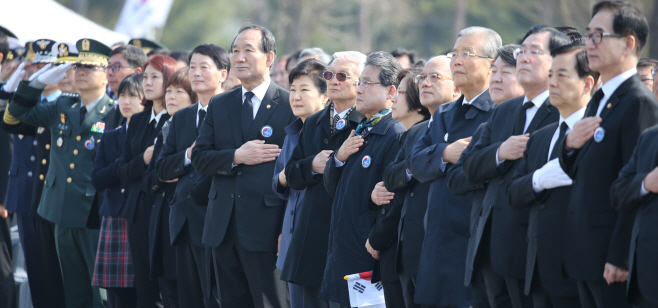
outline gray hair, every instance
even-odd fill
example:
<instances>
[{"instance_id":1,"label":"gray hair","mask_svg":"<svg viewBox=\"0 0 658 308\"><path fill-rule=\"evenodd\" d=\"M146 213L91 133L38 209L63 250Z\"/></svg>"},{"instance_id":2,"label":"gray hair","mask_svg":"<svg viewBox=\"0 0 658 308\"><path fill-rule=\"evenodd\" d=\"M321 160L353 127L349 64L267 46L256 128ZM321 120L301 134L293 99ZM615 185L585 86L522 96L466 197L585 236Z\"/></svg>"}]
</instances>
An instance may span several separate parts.
<instances>
[{"instance_id":1,"label":"gray hair","mask_svg":"<svg viewBox=\"0 0 658 308\"><path fill-rule=\"evenodd\" d=\"M477 35L481 37L482 44L481 49L482 55L491 57L493 59L497 54L497 49L502 47L502 40L499 34L493 30L485 27L472 26L462 30L458 33L457 38L464 36L473 35Z\"/></svg>"},{"instance_id":2,"label":"gray hair","mask_svg":"<svg viewBox=\"0 0 658 308\"><path fill-rule=\"evenodd\" d=\"M365 66L367 57L366 55L360 52L356 51L342 51L333 53L333 59L329 63L330 66L334 61L339 59L351 62L357 66L356 74L357 72L357 78L362 72Z\"/></svg>"},{"instance_id":3,"label":"gray hair","mask_svg":"<svg viewBox=\"0 0 658 308\"><path fill-rule=\"evenodd\" d=\"M314 48L307 48L301 51L299 55L298 60L300 60L304 57L309 56L316 56L316 58L315 59L326 64L327 64L331 61L331 57L326 53L324 52L322 48L316 47L312 47Z\"/></svg>"},{"instance_id":4,"label":"gray hair","mask_svg":"<svg viewBox=\"0 0 658 308\"><path fill-rule=\"evenodd\" d=\"M398 82L397 75L402 69L401 64L400 66L399 61L388 52L380 51L375 51L368 54L366 61L366 66L372 66L380 70L378 77L380 82L382 86L386 87L392 85L396 87L398 86Z\"/></svg>"}]
</instances>

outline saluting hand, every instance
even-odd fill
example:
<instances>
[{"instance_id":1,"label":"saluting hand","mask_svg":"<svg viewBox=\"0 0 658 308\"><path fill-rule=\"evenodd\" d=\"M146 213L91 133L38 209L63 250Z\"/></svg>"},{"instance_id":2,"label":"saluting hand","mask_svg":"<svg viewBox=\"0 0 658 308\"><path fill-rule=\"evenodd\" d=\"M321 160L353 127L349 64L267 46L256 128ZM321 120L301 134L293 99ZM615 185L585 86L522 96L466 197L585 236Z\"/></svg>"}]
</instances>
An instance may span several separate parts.
<instances>
[{"instance_id":1,"label":"saluting hand","mask_svg":"<svg viewBox=\"0 0 658 308\"><path fill-rule=\"evenodd\" d=\"M525 135L511 136L504 142L500 146L498 152L498 156L499 160L516 160L522 158L526 147L527 142L529 138L529 134L523 134Z\"/></svg>"},{"instance_id":2,"label":"saluting hand","mask_svg":"<svg viewBox=\"0 0 658 308\"><path fill-rule=\"evenodd\" d=\"M330 154L334 151L328 150L322 150L324 151L319 152L314 158L312 162L312 172L319 174L324 174L324 170L327 162L330 156Z\"/></svg>"},{"instance_id":3,"label":"saluting hand","mask_svg":"<svg viewBox=\"0 0 658 308\"><path fill-rule=\"evenodd\" d=\"M444 162L455 164L458 161L462 153L470 143L473 137L468 137L466 138L460 139L447 146L444 151L442 157Z\"/></svg>"},{"instance_id":4,"label":"saluting hand","mask_svg":"<svg viewBox=\"0 0 658 308\"><path fill-rule=\"evenodd\" d=\"M390 202L394 197L395 193L389 192L384 185L384 182L378 182L375 186L371 194L371 198L372 202L379 206L386 204L389 204Z\"/></svg>"},{"instance_id":5,"label":"saluting hand","mask_svg":"<svg viewBox=\"0 0 658 308\"><path fill-rule=\"evenodd\" d=\"M575 123L574 127L571 131L566 138L566 149L569 153L574 150L582 148L582 147L588 140L592 138L594 134L594 130L599 127L602 120L599 116L595 116L593 117L587 117L582 119Z\"/></svg>"},{"instance_id":6,"label":"saluting hand","mask_svg":"<svg viewBox=\"0 0 658 308\"><path fill-rule=\"evenodd\" d=\"M234 164L237 165L241 164L250 165L255 165L275 160L279 155L281 151L276 144L265 144L265 141L261 140L252 140L245 143L234 152Z\"/></svg>"},{"instance_id":7,"label":"saluting hand","mask_svg":"<svg viewBox=\"0 0 658 308\"><path fill-rule=\"evenodd\" d=\"M350 156L359 151L359 149L364 143L362 136L355 136L355 130L352 130L348 138L344 142L338 150L335 155L336 159L337 159L341 162L345 162Z\"/></svg>"}]
</instances>

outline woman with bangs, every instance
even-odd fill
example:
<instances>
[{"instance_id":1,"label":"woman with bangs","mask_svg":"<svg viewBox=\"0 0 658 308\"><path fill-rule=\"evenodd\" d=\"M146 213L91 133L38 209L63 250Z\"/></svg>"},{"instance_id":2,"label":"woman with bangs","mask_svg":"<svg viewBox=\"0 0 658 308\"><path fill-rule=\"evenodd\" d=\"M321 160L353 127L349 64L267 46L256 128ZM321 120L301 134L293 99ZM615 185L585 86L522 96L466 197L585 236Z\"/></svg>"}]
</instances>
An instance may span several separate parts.
<instances>
[{"instance_id":1,"label":"woman with bangs","mask_svg":"<svg viewBox=\"0 0 658 308\"><path fill-rule=\"evenodd\" d=\"M118 170L119 177L126 186L128 191L125 198L125 205L122 211L122 215L128 222L128 235L135 274L134 284L136 289L139 308L155 308L160 300L160 295L158 283L150 279L149 244L149 238L148 231L150 222L152 207L155 201L155 196L146 192L142 188L142 178L152 160L154 145L157 137L163 125L169 118L165 105L165 87L169 78L174 72L177 63L173 58L161 55L155 55L143 65L144 111L133 115L125 138L122 158Z\"/></svg>"},{"instance_id":2,"label":"woman with bangs","mask_svg":"<svg viewBox=\"0 0 658 308\"><path fill-rule=\"evenodd\" d=\"M169 204L171 203L175 190L177 180L163 181L158 177L155 163L162 149L164 143L169 133L171 117L163 126L161 131L157 138L152 155L153 159L142 179L142 189L149 194L153 195L155 199L150 219L149 234L149 252L151 268L150 275L151 279L158 279L164 307L178 307L179 300L176 271L176 254L170 240L169 218L170 212ZM198 100L196 94L192 91L187 69L183 68L177 71L168 79L165 91L165 104L168 115L172 117L176 112L189 106Z\"/></svg>"},{"instance_id":3,"label":"woman with bangs","mask_svg":"<svg viewBox=\"0 0 658 308\"><path fill-rule=\"evenodd\" d=\"M101 138L92 171L91 178L94 188L104 196L98 211L102 219L92 282L92 286L107 289L108 306L112 308L127 307L137 307L137 297L134 286L134 270L128 240L126 219L121 214L125 193L125 187L119 179L117 172L121 157L126 131L132 115L143 111L144 107L142 103L144 97L142 85L142 76L138 74L132 74L124 79L119 86L118 95L118 109L126 119L126 124L114 129L105 131Z\"/></svg>"}]
</instances>

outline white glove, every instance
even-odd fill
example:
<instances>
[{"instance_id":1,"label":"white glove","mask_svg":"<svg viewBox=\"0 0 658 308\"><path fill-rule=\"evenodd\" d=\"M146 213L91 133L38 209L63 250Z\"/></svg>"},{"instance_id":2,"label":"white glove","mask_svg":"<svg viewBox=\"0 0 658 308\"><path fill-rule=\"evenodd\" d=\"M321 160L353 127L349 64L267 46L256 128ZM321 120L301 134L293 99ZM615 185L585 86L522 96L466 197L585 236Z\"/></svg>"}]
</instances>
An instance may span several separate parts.
<instances>
[{"instance_id":1,"label":"white glove","mask_svg":"<svg viewBox=\"0 0 658 308\"><path fill-rule=\"evenodd\" d=\"M573 182L571 178L564 172L559 163L558 157L546 163L542 168L535 171L532 178L533 184L533 188L535 192L540 192L546 189L550 189L558 187L567 186L571 185Z\"/></svg>"},{"instance_id":2,"label":"white glove","mask_svg":"<svg viewBox=\"0 0 658 308\"><path fill-rule=\"evenodd\" d=\"M72 63L66 63L68 64L61 65L51 69L41 74L37 77L39 82L44 84L49 85L55 84L62 80L66 75L67 71L72 67Z\"/></svg>"},{"instance_id":3,"label":"white glove","mask_svg":"<svg viewBox=\"0 0 658 308\"><path fill-rule=\"evenodd\" d=\"M23 68L24 68L24 63L21 63L12 75L4 86L3 89L5 92L12 93L16 91L18 87L20 82L24 76L26 72Z\"/></svg>"},{"instance_id":4,"label":"white glove","mask_svg":"<svg viewBox=\"0 0 658 308\"><path fill-rule=\"evenodd\" d=\"M29 80L30 82L34 80L39 76L48 70L52 67L52 64L47 64L47 65L43 67L43 68L36 72L32 74L29 78Z\"/></svg>"}]
</instances>

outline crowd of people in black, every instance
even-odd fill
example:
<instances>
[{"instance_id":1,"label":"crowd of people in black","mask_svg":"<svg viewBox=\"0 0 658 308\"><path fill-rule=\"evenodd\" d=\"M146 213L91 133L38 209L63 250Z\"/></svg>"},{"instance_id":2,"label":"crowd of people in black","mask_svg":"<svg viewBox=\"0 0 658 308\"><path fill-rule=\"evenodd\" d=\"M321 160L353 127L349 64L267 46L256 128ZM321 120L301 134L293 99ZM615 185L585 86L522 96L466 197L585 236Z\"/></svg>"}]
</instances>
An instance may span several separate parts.
<instances>
[{"instance_id":1,"label":"crowd of people in black","mask_svg":"<svg viewBox=\"0 0 658 308\"><path fill-rule=\"evenodd\" d=\"M583 33L572 27L532 26L518 43L504 45L497 31L472 25L460 31L451 51L423 60L407 49L384 52L337 51L330 56L319 48L309 48L277 58L275 37L266 27L250 24L241 27L228 50L213 44L198 45L190 52L173 52L150 40L136 39L110 47L90 37L73 43L42 39L24 45L6 28L0 35L2 61L0 99L4 102L0 162L8 176L1 179L0 232L0 307L16 306L9 225L18 226L33 307L113 307L334 308L351 307L346 275L372 271L372 282L381 282L387 307L523 308L658 307L658 230L653 222L658 182L658 94L654 72L658 61L640 57L650 29L644 14L632 3L606 0L593 5L592 18Z\"/></svg>"}]
</instances>

